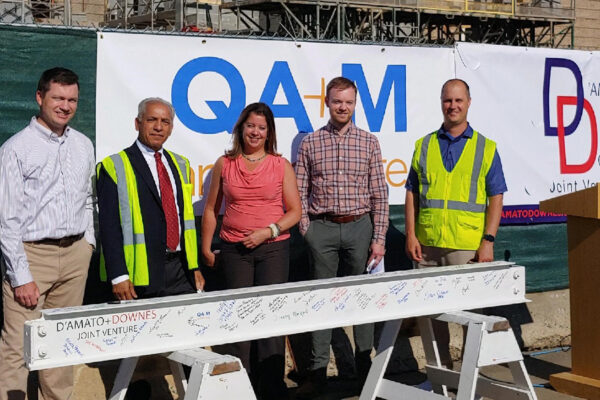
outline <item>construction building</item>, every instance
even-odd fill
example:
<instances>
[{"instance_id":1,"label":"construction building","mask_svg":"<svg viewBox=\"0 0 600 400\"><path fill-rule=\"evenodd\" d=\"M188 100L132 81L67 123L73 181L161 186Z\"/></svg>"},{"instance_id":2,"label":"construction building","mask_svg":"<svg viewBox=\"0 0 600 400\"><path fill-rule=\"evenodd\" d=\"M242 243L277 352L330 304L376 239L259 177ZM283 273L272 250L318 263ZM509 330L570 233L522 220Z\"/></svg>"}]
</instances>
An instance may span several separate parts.
<instances>
[{"instance_id":1,"label":"construction building","mask_svg":"<svg viewBox=\"0 0 600 400\"><path fill-rule=\"evenodd\" d=\"M394 43L411 45L434 44L449 45L457 41L539 47L593 49L600 49L600 38L598 24L600 20L600 1L594 0L221 0L55 0L0 0L0 21L6 23L29 23L103 27L108 28L222 33L325 41Z\"/></svg>"}]
</instances>

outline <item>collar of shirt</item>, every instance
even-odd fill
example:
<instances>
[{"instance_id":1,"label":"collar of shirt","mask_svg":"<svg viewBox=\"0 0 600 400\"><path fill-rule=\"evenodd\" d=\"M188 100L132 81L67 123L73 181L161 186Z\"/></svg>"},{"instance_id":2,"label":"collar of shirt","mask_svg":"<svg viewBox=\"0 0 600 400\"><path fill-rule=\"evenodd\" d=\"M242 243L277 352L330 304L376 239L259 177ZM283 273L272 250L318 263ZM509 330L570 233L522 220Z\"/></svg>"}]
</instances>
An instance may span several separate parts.
<instances>
[{"instance_id":1,"label":"collar of shirt","mask_svg":"<svg viewBox=\"0 0 600 400\"><path fill-rule=\"evenodd\" d=\"M325 128L328 132L332 133L339 136L344 136L345 134L349 134L353 132L357 129L352 120L347 126L346 130L343 132L337 129L329 120Z\"/></svg>"},{"instance_id":2,"label":"collar of shirt","mask_svg":"<svg viewBox=\"0 0 600 400\"><path fill-rule=\"evenodd\" d=\"M154 158L155 151L142 143L136 139L136 143L142 154L149 168L157 189L159 197L161 197L160 185L157 167L155 157ZM162 148L158 151L161 155L161 159L166 168L168 176L172 186L175 203L178 215L180 214L179 204L177 200L178 196L178 190L173 172L164 154L164 148ZM177 247L176 251L181 250L181 241Z\"/></svg>"},{"instance_id":3,"label":"collar of shirt","mask_svg":"<svg viewBox=\"0 0 600 400\"><path fill-rule=\"evenodd\" d=\"M142 153L145 157L150 157L154 158L154 155L156 151L147 146L137 139L136 138L136 143L138 147ZM162 148L157 151L161 154L161 158L163 155L163 148Z\"/></svg>"},{"instance_id":4,"label":"collar of shirt","mask_svg":"<svg viewBox=\"0 0 600 400\"><path fill-rule=\"evenodd\" d=\"M38 121L38 116L33 116L30 125L31 129L38 133L41 138L49 141L53 141L61 143L65 141L70 134L70 127L66 125L63 135L60 136L43 125Z\"/></svg>"},{"instance_id":5,"label":"collar of shirt","mask_svg":"<svg viewBox=\"0 0 600 400\"><path fill-rule=\"evenodd\" d=\"M467 127L464 132L459 135L455 137L450 134L449 132L444 129L443 124L439 129L437 134L439 139L445 139L451 142L455 142L461 139L462 138L471 138L473 135L473 130L469 123Z\"/></svg>"}]
</instances>

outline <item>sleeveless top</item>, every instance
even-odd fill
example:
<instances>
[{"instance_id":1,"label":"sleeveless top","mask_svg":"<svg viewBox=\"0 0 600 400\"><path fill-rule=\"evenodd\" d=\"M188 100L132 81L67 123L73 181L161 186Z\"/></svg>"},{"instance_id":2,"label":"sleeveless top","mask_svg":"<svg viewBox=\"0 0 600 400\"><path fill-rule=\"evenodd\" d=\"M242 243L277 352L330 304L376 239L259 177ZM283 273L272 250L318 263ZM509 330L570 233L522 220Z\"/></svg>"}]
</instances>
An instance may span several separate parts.
<instances>
[{"instance_id":1,"label":"sleeveless top","mask_svg":"<svg viewBox=\"0 0 600 400\"><path fill-rule=\"evenodd\" d=\"M255 230L268 227L271 223L277 222L284 214L283 191L283 182L285 167L285 158L268 154L264 160L252 171L248 170L242 157L240 156L233 160L225 156L221 174L222 180L223 194L225 201L225 211L220 234L220 238L228 242L240 242L246 236ZM275 239L268 239L265 243L289 239L289 231L284 231Z\"/></svg>"}]
</instances>

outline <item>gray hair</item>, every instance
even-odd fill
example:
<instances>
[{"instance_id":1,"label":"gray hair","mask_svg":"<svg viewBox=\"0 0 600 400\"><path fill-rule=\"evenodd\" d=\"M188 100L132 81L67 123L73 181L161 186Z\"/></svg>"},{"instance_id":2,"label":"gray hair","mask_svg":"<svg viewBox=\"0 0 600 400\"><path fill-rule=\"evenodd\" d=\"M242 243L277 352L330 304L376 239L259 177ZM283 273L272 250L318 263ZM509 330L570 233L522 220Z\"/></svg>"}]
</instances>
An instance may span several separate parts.
<instances>
[{"instance_id":1,"label":"gray hair","mask_svg":"<svg viewBox=\"0 0 600 400\"><path fill-rule=\"evenodd\" d=\"M165 106L170 110L171 118L174 119L175 113L174 109L171 103L161 98L157 97L151 97L143 99L139 104L138 107L138 113L137 117L139 121L142 118L146 111L147 105L150 103L159 103Z\"/></svg>"}]
</instances>

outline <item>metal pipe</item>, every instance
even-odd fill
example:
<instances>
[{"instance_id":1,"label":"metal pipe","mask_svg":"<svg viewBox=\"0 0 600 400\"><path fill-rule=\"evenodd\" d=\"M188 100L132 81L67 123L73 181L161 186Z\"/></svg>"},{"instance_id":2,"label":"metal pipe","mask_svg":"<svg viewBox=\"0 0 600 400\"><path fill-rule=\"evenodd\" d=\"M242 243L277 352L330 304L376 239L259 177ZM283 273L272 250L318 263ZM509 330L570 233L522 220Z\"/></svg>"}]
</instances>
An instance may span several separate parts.
<instances>
[{"instance_id":1,"label":"metal pipe","mask_svg":"<svg viewBox=\"0 0 600 400\"><path fill-rule=\"evenodd\" d=\"M317 1L316 8L316 39L319 40L320 38L320 5Z\"/></svg>"},{"instance_id":2,"label":"metal pipe","mask_svg":"<svg viewBox=\"0 0 600 400\"><path fill-rule=\"evenodd\" d=\"M341 10L341 6L338 2L337 7L337 16L336 14L337 20L337 39L338 41L341 40L341 16L340 18Z\"/></svg>"}]
</instances>

